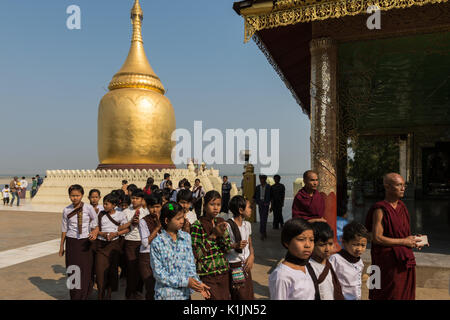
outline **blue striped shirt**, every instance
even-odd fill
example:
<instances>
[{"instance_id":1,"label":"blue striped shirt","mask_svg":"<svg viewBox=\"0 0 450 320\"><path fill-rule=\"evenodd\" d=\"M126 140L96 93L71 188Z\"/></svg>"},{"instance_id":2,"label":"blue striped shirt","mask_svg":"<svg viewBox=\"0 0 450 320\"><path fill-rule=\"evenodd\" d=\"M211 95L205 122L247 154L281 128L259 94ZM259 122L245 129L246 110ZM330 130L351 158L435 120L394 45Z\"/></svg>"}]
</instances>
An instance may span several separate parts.
<instances>
[{"instance_id":1,"label":"blue striped shirt","mask_svg":"<svg viewBox=\"0 0 450 320\"><path fill-rule=\"evenodd\" d=\"M151 243L150 258L151 265L156 282L155 287L155 300L189 300L191 291L188 287L188 281L190 277L200 281L197 275L193 252L192 249L191 236L187 233L180 230L177 234L177 241L174 241L164 229Z\"/></svg>"}]
</instances>

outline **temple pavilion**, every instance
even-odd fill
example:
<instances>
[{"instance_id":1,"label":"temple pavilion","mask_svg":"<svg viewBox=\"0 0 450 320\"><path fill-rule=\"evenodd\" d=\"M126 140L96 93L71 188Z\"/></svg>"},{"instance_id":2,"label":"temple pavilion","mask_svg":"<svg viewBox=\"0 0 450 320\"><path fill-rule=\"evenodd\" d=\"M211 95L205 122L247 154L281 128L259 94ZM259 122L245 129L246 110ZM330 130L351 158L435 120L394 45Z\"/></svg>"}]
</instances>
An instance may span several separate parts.
<instances>
[{"instance_id":1,"label":"temple pavilion","mask_svg":"<svg viewBox=\"0 0 450 320\"><path fill-rule=\"evenodd\" d=\"M397 151L398 171L408 183L408 196L414 199L437 199L441 201L442 217L433 223L444 223L448 234L450 223L449 204L450 188L450 4L447 0L247 0L234 3L233 8L244 20L245 32L244 42L253 40L264 54L311 122L311 167L318 172L321 183L320 190L326 197L327 220L335 225L337 211L347 196L349 143L358 139L369 139L375 137L388 137L396 142ZM423 217L414 217L418 225Z\"/></svg>"}]
</instances>

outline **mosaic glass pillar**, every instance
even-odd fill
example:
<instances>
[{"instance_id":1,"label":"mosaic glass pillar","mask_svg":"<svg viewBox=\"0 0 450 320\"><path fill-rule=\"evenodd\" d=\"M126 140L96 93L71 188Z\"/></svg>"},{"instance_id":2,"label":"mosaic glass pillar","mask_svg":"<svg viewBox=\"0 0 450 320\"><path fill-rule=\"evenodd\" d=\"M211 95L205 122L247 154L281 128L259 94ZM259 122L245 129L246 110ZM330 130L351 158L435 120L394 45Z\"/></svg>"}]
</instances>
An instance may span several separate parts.
<instances>
[{"instance_id":1,"label":"mosaic glass pillar","mask_svg":"<svg viewBox=\"0 0 450 320\"><path fill-rule=\"evenodd\" d=\"M337 152L338 132L337 127L338 115L337 92L337 44L330 38L313 39L310 43L311 61L311 81L310 85L311 105L311 163L312 169L318 173L319 179L319 191L325 199L325 218L334 231L336 241L337 193Z\"/></svg>"}]
</instances>

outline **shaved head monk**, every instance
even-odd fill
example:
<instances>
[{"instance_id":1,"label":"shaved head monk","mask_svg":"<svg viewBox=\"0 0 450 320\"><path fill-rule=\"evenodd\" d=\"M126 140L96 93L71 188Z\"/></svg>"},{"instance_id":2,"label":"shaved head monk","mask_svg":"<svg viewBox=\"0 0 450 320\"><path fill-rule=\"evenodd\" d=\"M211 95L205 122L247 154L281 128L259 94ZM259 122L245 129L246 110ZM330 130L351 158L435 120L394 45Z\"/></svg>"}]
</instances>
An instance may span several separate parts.
<instances>
[{"instance_id":1,"label":"shaved head monk","mask_svg":"<svg viewBox=\"0 0 450 320\"><path fill-rule=\"evenodd\" d=\"M376 265L380 268L381 276L381 289L369 289L369 299L374 300L415 300L416 279L415 268L416 263L413 248L419 247L416 244L421 240L417 240L411 235L410 226L410 217L406 206L400 199L404 196L405 188L405 181L398 173L388 173L383 178L383 182L385 190L385 199L372 206L367 215L366 220L366 228L372 232L372 246L371 251L372 265Z\"/></svg>"},{"instance_id":2,"label":"shaved head monk","mask_svg":"<svg viewBox=\"0 0 450 320\"><path fill-rule=\"evenodd\" d=\"M322 196L318 191L319 181L317 173L311 170L307 170L303 175L304 187L300 190L298 192L294 199L292 207L292 218L302 218L306 220L311 223L316 222L327 222L324 218L325 202Z\"/></svg>"}]
</instances>

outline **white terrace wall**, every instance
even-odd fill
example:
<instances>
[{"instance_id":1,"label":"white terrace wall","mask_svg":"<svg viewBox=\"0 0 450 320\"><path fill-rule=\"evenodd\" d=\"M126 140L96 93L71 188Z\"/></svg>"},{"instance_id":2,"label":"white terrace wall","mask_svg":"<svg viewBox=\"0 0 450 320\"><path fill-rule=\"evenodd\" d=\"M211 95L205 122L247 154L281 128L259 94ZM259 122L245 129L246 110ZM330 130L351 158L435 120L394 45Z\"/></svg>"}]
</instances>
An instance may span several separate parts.
<instances>
[{"instance_id":1,"label":"white terrace wall","mask_svg":"<svg viewBox=\"0 0 450 320\"><path fill-rule=\"evenodd\" d=\"M172 176L170 178L173 183L174 188L178 188L178 182L184 178L188 179L193 187L196 178L199 178L206 192L211 190L215 190L221 193L222 179L219 175L219 170L209 169L196 173L192 166L188 169L146 170L47 170L47 177L32 201L32 204L42 205L46 204L66 206L70 203L68 195L68 188L74 184L80 184L85 189L85 196L82 201L88 202L87 196L90 189L99 189L102 197L109 193L115 189L121 189L121 180L127 180L129 184L134 184L141 188L145 186L148 177L153 177L156 185L159 185L163 179L164 173L168 173ZM231 192L231 196L237 195L238 191L236 186L233 182Z\"/></svg>"}]
</instances>

